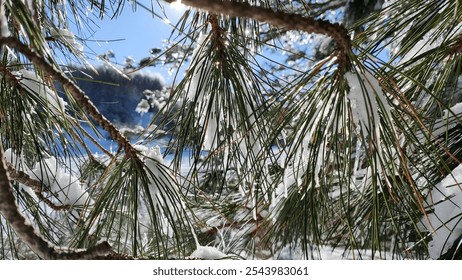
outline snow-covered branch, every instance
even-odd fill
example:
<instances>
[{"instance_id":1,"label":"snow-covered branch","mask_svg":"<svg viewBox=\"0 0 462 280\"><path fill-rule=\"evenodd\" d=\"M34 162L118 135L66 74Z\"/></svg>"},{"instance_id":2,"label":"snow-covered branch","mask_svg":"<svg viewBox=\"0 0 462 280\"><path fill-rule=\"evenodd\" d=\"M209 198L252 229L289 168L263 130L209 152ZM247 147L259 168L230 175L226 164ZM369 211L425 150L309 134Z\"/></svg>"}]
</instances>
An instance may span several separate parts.
<instances>
[{"instance_id":1,"label":"snow-covered branch","mask_svg":"<svg viewBox=\"0 0 462 280\"><path fill-rule=\"evenodd\" d=\"M46 259L92 259L97 257L106 255L111 251L111 247L107 242L103 242L93 247L86 250L75 250L67 248L56 248L45 240L38 234L26 218L19 212L12 189L9 182L9 177L6 168L5 169L6 164L3 158L3 152L0 147L0 158L1 162L0 167L0 211L3 216L11 225L17 234L21 239L24 242L41 258Z\"/></svg>"},{"instance_id":2,"label":"snow-covered branch","mask_svg":"<svg viewBox=\"0 0 462 280\"><path fill-rule=\"evenodd\" d=\"M63 210L68 209L71 205L57 205L42 195L41 190L42 192L42 183L39 181L32 178L26 173L22 171L15 169L10 163L6 163L8 174L9 172L10 179L27 186L30 187L38 198L39 199L47 204L51 208L55 210Z\"/></svg>"}]
</instances>

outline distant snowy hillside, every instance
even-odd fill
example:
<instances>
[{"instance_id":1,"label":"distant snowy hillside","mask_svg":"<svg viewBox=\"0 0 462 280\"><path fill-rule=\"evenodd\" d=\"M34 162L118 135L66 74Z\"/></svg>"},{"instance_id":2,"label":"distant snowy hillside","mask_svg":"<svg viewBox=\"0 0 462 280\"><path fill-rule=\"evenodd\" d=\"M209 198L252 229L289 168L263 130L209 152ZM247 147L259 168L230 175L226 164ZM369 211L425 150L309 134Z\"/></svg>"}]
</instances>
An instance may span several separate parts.
<instances>
[{"instance_id":1,"label":"distant snowy hillside","mask_svg":"<svg viewBox=\"0 0 462 280\"><path fill-rule=\"evenodd\" d=\"M131 75L126 76L118 72L115 69L102 66L96 69L98 74L88 70L76 71L72 74L76 80L80 88L84 90L103 115L107 117L110 121L118 125L128 126L141 125L145 124L150 121L150 117L146 120L142 121L142 115L136 112L137 105L145 98L144 91L161 91L165 86L165 82L163 78L160 74L154 73L137 72ZM155 109L149 111L156 113ZM149 117L149 113L143 117Z\"/></svg>"}]
</instances>

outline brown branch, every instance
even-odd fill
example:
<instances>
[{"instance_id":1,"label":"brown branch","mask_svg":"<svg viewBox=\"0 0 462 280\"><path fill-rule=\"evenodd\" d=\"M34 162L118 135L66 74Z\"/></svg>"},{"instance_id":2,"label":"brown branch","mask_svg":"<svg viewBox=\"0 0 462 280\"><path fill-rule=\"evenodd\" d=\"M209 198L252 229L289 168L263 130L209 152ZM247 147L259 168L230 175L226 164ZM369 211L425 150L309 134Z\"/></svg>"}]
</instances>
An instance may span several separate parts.
<instances>
[{"instance_id":1,"label":"brown branch","mask_svg":"<svg viewBox=\"0 0 462 280\"><path fill-rule=\"evenodd\" d=\"M4 167L5 165L2 153L0 168L0 213L6 218L22 241L26 243L32 250L42 258L49 258L53 250L52 251L51 245L44 240L39 236L37 234L32 226L28 222L24 216L19 213L15 200L15 198L10 185L7 173Z\"/></svg>"},{"instance_id":2,"label":"brown branch","mask_svg":"<svg viewBox=\"0 0 462 280\"><path fill-rule=\"evenodd\" d=\"M218 20L218 16L215 14L210 14L208 17L208 22L210 23L212 30L212 31L215 35L220 37L222 35L223 31L223 30L219 25Z\"/></svg>"},{"instance_id":3,"label":"brown branch","mask_svg":"<svg viewBox=\"0 0 462 280\"><path fill-rule=\"evenodd\" d=\"M22 184L26 186L31 188L37 197L51 208L58 211L70 209L71 205L56 205L42 194L43 187L42 182L31 178L29 175L22 171L17 170L10 164L6 161L7 170L9 174L10 179Z\"/></svg>"},{"instance_id":4,"label":"brown branch","mask_svg":"<svg viewBox=\"0 0 462 280\"><path fill-rule=\"evenodd\" d=\"M16 181L29 187L36 193L41 193L42 189L42 184L40 181L30 178L30 176L24 172L22 171L16 170L10 163L6 162L7 171L8 171L10 179Z\"/></svg>"},{"instance_id":5,"label":"brown branch","mask_svg":"<svg viewBox=\"0 0 462 280\"><path fill-rule=\"evenodd\" d=\"M253 6L247 3L225 0L182 0L183 4L208 11L208 12L226 15L232 17L237 17L250 18L273 25L274 26L291 30L300 30L309 33L314 33L326 35L332 38L337 44L339 48L339 64L348 65L347 55L351 50L352 46L350 37L346 28L338 23L331 23L328 21L301 16L301 15L272 10L272 9L259 6ZM176 0L165 0L170 3Z\"/></svg>"},{"instance_id":6,"label":"brown branch","mask_svg":"<svg viewBox=\"0 0 462 280\"><path fill-rule=\"evenodd\" d=\"M449 46L449 54L455 55L456 54L462 53L462 34L458 35L455 41L452 45Z\"/></svg>"},{"instance_id":7,"label":"brown branch","mask_svg":"<svg viewBox=\"0 0 462 280\"><path fill-rule=\"evenodd\" d=\"M88 260L101 258L108 255L112 253L112 249L109 243L104 241L94 246L86 249L80 249L74 250L76 249L62 248L55 248L52 255L52 259L70 260Z\"/></svg>"},{"instance_id":8,"label":"brown branch","mask_svg":"<svg viewBox=\"0 0 462 280\"><path fill-rule=\"evenodd\" d=\"M107 242L103 242L91 248L83 250L75 250L68 248L56 248L41 237L35 230L26 217L19 212L12 189L9 182L9 177L6 168L5 169L6 164L3 157L3 151L0 146L0 212L3 216L10 224L20 239L29 246L31 250L35 252L41 259L92 259L109 254L111 250L110 246Z\"/></svg>"},{"instance_id":9,"label":"brown branch","mask_svg":"<svg viewBox=\"0 0 462 280\"><path fill-rule=\"evenodd\" d=\"M137 152L125 136L121 134L119 130L106 118L102 115L89 99L87 95L70 79L66 76L58 69L49 63L41 56L39 54L17 39L12 37L0 38L0 44L4 44L18 51L28 58L32 63L58 82L66 89L67 89L76 101L102 128L108 132L111 137L123 147L127 155L132 158L137 158Z\"/></svg>"}]
</instances>

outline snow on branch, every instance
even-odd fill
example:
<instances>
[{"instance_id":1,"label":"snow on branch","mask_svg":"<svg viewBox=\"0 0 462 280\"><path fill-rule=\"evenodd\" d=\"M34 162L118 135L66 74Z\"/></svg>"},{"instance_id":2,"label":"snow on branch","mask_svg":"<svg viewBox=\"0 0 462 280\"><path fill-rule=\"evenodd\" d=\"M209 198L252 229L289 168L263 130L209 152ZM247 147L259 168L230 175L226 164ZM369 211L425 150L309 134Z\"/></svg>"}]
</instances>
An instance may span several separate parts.
<instances>
[{"instance_id":1,"label":"snow on branch","mask_svg":"<svg viewBox=\"0 0 462 280\"><path fill-rule=\"evenodd\" d=\"M224 0L182 0L183 4L187 5L213 13L226 15L232 17L237 17L250 18L270 24L277 27L295 30L300 30L309 33L315 33L329 36L337 42L339 49L338 59L340 65L346 66L348 64L347 53L352 49L351 39L346 28L339 24L327 21L285 12L277 11L260 6L254 6L246 3ZM164 0L171 3L178 0Z\"/></svg>"},{"instance_id":2,"label":"snow on branch","mask_svg":"<svg viewBox=\"0 0 462 280\"><path fill-rule=\"evenodd\" d=\"M30 187L38 198L39 199L47 204L51 208L54 210L62 210L69 209L71 205L57 205L42 195L41 190L42 192L42 183L39 181L32 178L26 173L22 171L16 169L10 164L6 161L7 170L9 174L10 179L15 181L26 186Z\"/></svg>"},{"instance_id":3,"label":"snow on branch","mask_svg":"<svg viewBox=\"0 0 462 280\"><path fill-rule=\"evenodd\" d=\"M7 169L11 179L20 183L19 187L34 196L38 199L43 201L54 210L62 210L71 208L73 206L81 206L89 204L94 204L86 190L86 185L80 182L78 178L68 172L61 166L57 162L56 158L52 157L44 159L36 163L32 170L24 164L23 156L15 154L11 149L7 149L4 153ZM57 203L52 202L43 196L41 192L47 192ZM30 192L31 189L34 193Z\"/></svg>"},{"instance_id":4,"label":"snow on branch","mask_svg":"<svg viewBox=\"0 0 462 280\"><path fill-rule=\"evenodd\" d=\"M22 89L31 94L41 98L50 109L52 112L57 113L64 112L67 104L57 93L49 88L36 73L23 69L12 73L18 81L18 83Z\"/></svg>"},{"instance_id":5,"label":"snow on branch","mask_svg":"<svg viewBox=\"0 0 462 280\"><path fill-rule=\"evenodd\" d=\"M10 33L8 25L8 19L6 16L5 9L5 5L4 0L0 0L0 36L6 37L10 36Z\"/></svg>"},{"instance_id":6,"label":"snow on branch","mask_svg":"<svg viewBox=\"0 0 462 280\"><path fill-rule=\"evenodd\" d=\"M427 231L431 233L432 239L429 243L428 248L429 254L431 258L436 259L449 251L452 245L457 244L458 240L462 234L462 210L460 206L462 203L462 164L459 164L455 169L440 182L434 186L427 198L426 204L429 208L428 215L421 221Z\"/></svg>"}]
</instances>

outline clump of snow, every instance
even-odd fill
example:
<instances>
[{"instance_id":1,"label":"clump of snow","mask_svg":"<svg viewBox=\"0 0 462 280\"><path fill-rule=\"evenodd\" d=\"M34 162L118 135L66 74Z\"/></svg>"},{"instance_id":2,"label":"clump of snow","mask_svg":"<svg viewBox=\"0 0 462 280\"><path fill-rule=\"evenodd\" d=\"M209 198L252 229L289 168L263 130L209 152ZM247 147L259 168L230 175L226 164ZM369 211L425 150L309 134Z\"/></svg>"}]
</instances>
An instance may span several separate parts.
<instances>
[{"instance_id":1,"label":"clump of snow","mask_svg":"<svg viewBox=\"0 0 462 280\"><path fill-rule=\"evenodd\" d=\"M77 55L82 55L84 50L84 49L83 45L78 42L74 34L69 30L65 28L63 29L51 29L50 32L50 37L54 38L63 42Z\"/></svg>"},{"instance_id":2,"label":"clump of snow","mask_svg":"<svg viewBox=\"0 0 462 280\"><path fill-rule=\"evenodd\" d=\"M207 36L206 34L201 33L197 41L197 45L193 52L191 61L194 66L190 71L193 71L192 78L187 88L187 96L189 100L195 100L202 101L203 95L207 94L204 85L207 84L203 79L209 78L212 67L210 61L207 59L201 60L201 57L204 57L203 52L205 51L205 47Z\"/></svg>"},{"instance_id":3,"label":"clump of snow","mask_svg":"<svg viewBox=\"0 0 462 280\"><path fill-rule=\"evenodd\" d=\"M145 145L140 144L136 144L132 146L139 152L144 155L148 155L146 154L149 153L149 147L148 147Z\"/></svg>"},{"instance_id":4,"label":"clump of snow","mask_svg":"<svg viewBox=\"0 0 462 280\"><path fill-rule=\"evenodd\" d=\"M435 259L445 253L462 234L462 208L459 206L462 205L462 164L461 164L455 168L455 169L433 188L430 194L428 195L426 204L434 210L421 220L426 228L431 234L433 240L429 242L428 248L429 254L431 258Z\"/></svg>"},{"instance_id":5,"label":"clump of snow","mask_svg":"<svg viewBox=\"0 0 462 280\"><path fill-rule=\"evenodd\" d=\"M454 116L461 115L462 113L462 102L461 102L454 105L448 110L444 110L443 113L443 117L442 117L444 121L449 121L452 117L454 120Z\"/></svg>"},{"instance_id":6,"label":"clump of snow","mask_svg":"<svg viewBox=\"0 0 462 280\"><path fill-rule=\"evenodd\" d=\"M10 32L8 25L8 23L5 11L5 4L3 0L0 0L0 37L8 37L11 35Z\"/></svg>"},{"instance_id":7,"label":"clump of snow","mask_svg":"<svg viewBox=\"0 0 462 280\"><path fill-rule=\"evenodd\" d=\"M147 168L152 175L151 181L149 185L149 189L152 201L153 201L154 205L162 204L163 200L161 194L161 192L158 185L155 182L158 180L152 180L155 178L164 178L165 176L161 170L161 166L163 162L163 159L161 155L159 147L155 147L144 151L145 156L144 161ZM168 182L172 178L166 178Z\"/></svg>"},{"instance_id":8,"label":"clump of snow","mask_svg":"<svg viewBox=\"0 0 462 280\"><path fill-rule=\"evenodd\" d=\"M432 134L436 136L437 135L441 135L445 133L450 129L457 125L462 117L462 102L456 104L448 109L444 110L443 112L443 116L437 121L435 126L433 129Z\"/></svg>"},{"instance_id":9,"label":"clump of snow","mask_svg":"<svg viewBox=\"0 0 462 280\"><path fill-rule=\"evenodd\" d=\"M161 151L159 146L158 145L154 147L149 149L146 155L149 158L159 162L163 164L164 162L164 160L161 154Z\"/></svg>"},{"instance_id":10,"label":"clump of snow","mask_svg":"<svg viewBox=\"0 0 462 280\"><path fill-rule=\"evenodd\" d=\"M218 140L218 114L215 104L216 99L215 94L212 90L206 87L206 85L210 84L208 80L212 77L211 73L213 68L211 61L206 54L202 53L205 51L207 42L206 41L207 35L201 34L198 39L197 45L192 56L192 66L190 70L192 73L192 77L186 88L188 100L196 102L196 112L199 116L199 123L203 125L205 129L205 133L203 143L203 148L206 150L212 150L217 147ZM210 109L204 110L208 107L211 101L212 105Z\"/></svg>"},{"instance_id":11,"label":"clump of snow","mask_svg":"<svg viewBox=\"0 0 462 280\"><path fill-rule=\"evenodd\" d=\"M331 42L334 40L330 37L326 37L321 43L319 49L320 52L324 55L328 55L330 51L331 47L330 48Z\"/></svg>"},{"instance_id":12,"label":"clump of snow","mask_svg":"<svg viewBox=\"0 0 462 280\"><path fill-rule=\"evenodd\" d=\"M37 163L32 171L31 177L43 182L56 197L58 201L58 204L65 205L85 205L89 200L89 195L85 190L84 185L80 182L78 178L69 173L61 166L57 162L54 156Z\"/></svg>"},{"instance_id":13,"label":"clump of snow","mask_svg":"<svg viewBox=\"0 0 462 280\"><path fill-rule=\"evenodd\" d=\"M228 256L214 247L208 246L197 246L197 248L190 256L191 258L195 258L207 260L215 260L227 258Z\"/></svg>"},{"instance_id":14,"label":"clump of snow","mask_svg":"<svg viewBox=\"0 0 462 280\"><path fill-rule=\"evenodd\" d=\"M135 110L138 113L142 115L148 112L150 108L150 104L149 103L146 99L142 99L138 104Z\"/></svg>"},{"instance_id":15,"label":"clump of snow","mask_svg":"<svg viewBox=\"0 0 462 280\"><path fill-rule=\"evenodd\" d=\"M165 107L168 103L169 99L169 92L167 88L164 87L160 90L154 90L156 91L148 90L144 90L143 92L144 98L139 102L137 106L136 111L142 115L152 109L159 111Z\"/></svg>"},{"instance_id":16,"label":"clump of snow","mask_svg":"<svg viewBox=\"0 0 462 280\"><path fill-rule=\"evenodd\" d=\"M117 127L119 131L129 139L135 136L138 136L144 133L146 130L143 126L139 125L134 125L136 126L119 126Z\"/></svg>"},{"instance_id":17,"label":"clump of snow","mask_svg":"<svg viewBox=\"0 0 462 280\"><path fill-rule=\"evenodd\" d=\"M57 112L64 112L65 108L67 104L56 92L52 90L45 84L41 78L34 73L28 70L23 69L13 73L17 78L21 86L30 93L35 95L39 97L45 101L47 105L52 111Z\"/></svg>"},{"instance_id":18,"label":"clump of snow","mask_svg":"<svg viewBox=\"0 0 462 280\"><path fill-rule=\"evenodd\" d=\"M401 63L405 63L412 59L413 58L418 56L421 54L426 52L439 46L439 42L435 42L431 43L428 42L428 38L421 40L417 42L411 50L401 59Z\"/></svg>"},{"instance_id":19,"label":"clump of snow","mask_svg":"<svg viewBox=\"0 0 462 280\"><path fill-rule=\"evenodd\" d=\"M189 224L191 229L191 233L193 236L196 245L196 249L190 256L190 258L209 260L213 260L222 259L228 257L227 255L220 251L216 248L211 246L204 246L200 245L198 238L196 234L192 225L193 224Z\"/></svg>"},{"instance_id":20,"label":"clump of snow","mask_svg":"<svg viewBox=\"0 0 462 280\"><path fill-rule=\"evenodd\" d=\"M378 128L380 120L379 109L382 105L388 113L389 109L388 102L385 95L382 90L377 79L369 72L357 72L359 73L345 72L345 78L348 82L350 89L348 96L351 106L355 123L359 125L364 126L371 134L374 130L374 128Z\"/></svg>"},{"instance_id":21,"label":"clump of snow","mask_svg":"<svg viewBox=\"0 0 462 280\"><path fill-rule=\"evenodd\" d=\"M218 117L216 111L212 109L205 124L206 125L205 136L203 145L205 150L212 150L216 148L218 144Z\"/></svg>"},{"instance_id":22,"label":"clump of snow","mask_svg":"<svg viewBox=\"0 0 462 280\"><path fill-rule=\"evenodd\" d=\"M171 203L179 203L182 201L175 201L170 198L165 192L169 189L172 191L177 191L172 189L177 185L176 178L164 164L164 160L162 156L161 151L159 146L147 148L143 147L143 145L136 145L136 149L141 152L144 156L143 160L146 167L149 178L149 190L152 201L155 206L160 206L167 207L173 210L176 206Z\"/></svg>"},{"instance_id":23,"label":"clump of snow","mask_svg":"<svg viewBox=\"0 0 462 280\"><path fill-rule=\"evenodd\" d=\"M205 221L205 224L210 228L217 228L223 225L223 219L221 217L217 216L213 216ZM205 230L208 230L208 228L205 228Z\"/></svg>"},{"instance_id":24,"label":"clump of snow","mask_svg":"<svg viewBox=\"0 0 462 280\"><path fill-rule=\"evenodd\" d=\"M334 108L337 108L342 100L336 95L332 95L329 99L319 103L316 108L310 108L309 110L316 109L315 117L298 127L294 142L301 144L295 147L295 154L293 161L285 163L282 181L274 191L271 206L273 208L286 198L294 186L300 188L304 182L304 177L307 170L313 170L314 176L314 187L319 187L322 183L328 161L330 160L328 135L324 136L320 143L316 144L318 149L312 149L312 144L315 136L320 126L323 125L325 131L329 131L329 128L342 126L335 114ZM387 98L382 90L378 81L371 73L357 71L357 73L349 72L345 73L345 78L349 85L350 90L347 96L353 115L353 121L370 136L380 145L380 135L379 131L380 119L384 114L389 114L389 107ZM370 176L367 170L360 169L360 163L362 159L360 153L363 144L359 139L356 145L357 151L355 159L355 170L353 176L358 187L365 185L369 182ZM303 112L305 110L302 106L299 111ZM307 102L306 106L310 106Z\"/></svg>"}]
</instances>

